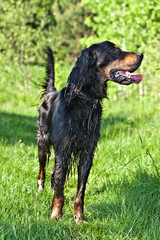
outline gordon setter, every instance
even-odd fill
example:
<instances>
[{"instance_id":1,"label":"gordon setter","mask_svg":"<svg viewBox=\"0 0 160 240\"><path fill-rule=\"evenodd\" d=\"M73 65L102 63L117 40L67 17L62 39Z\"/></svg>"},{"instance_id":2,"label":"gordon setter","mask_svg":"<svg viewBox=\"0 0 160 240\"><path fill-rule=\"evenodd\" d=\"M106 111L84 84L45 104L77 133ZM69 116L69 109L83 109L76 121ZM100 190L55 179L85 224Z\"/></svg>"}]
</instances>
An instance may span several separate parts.
<instances>
[{"instance_id":1,"label":"gordon setter","mask_svg":"<svg viewBox=\"0 0 160 240\"><path fill-rule=\"evenodd\" d=\"M45 179L45 169L47 158L49 161L50 153L50 146L53 145L55 153L55 164L51 176L51 187L54 187L54 195L52 203L53 208L51 216L52 219L57 219L62 216L62 210L64 203L64 185L66 178L72 166L76 163L78 167L78 178L77 193L74 205L74 213L75 221L78 222L84 219L84 214L83 210L85 190L87 180L91 168L95 150L98 141L100 137L100 130L102 110L102 99L107 97L107 83L109 80L123 85L129 85L133 83L138 84L142 79L142 75L133 73L141 64L143 57L142 53L127 52L123 51L114 44L108 41L105 41L100 43L94 44L82 51L68 78L67 86L60 91L56 91L54 84L54 58L51 49L47 47L48 60L46 68L46 80L43 86L44 90L42 94L43 102L39 109L38 132L38 146L39 164L38 187L39 191L43 190Z\"/></svg>"}]
</instances>

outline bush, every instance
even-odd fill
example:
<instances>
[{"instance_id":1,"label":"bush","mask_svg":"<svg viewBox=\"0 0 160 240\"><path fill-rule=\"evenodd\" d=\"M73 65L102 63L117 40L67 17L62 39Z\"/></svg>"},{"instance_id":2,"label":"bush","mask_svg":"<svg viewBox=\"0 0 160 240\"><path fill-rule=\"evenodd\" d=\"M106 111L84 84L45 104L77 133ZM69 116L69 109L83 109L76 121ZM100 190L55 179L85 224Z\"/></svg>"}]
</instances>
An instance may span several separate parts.
<instances>
[{"instance_id":1,"label":"bush","mask_svg":"<svg viewBox=\"0 0 160 240\"><path fill-rule=\"evenodd\" d=\"M66 2L62 0L61 1L47 0L31 0L27 1L19 0L8 0L0 2L0 18L1 24L0 41L0 59L1 63L6 63L9 59L12 63L29 64L41 64L42 62L43 49L47 46L51 46L53 50L56 49L56 54L58 59L61 60L69 56L75 57L81 51L81 45L79 41L80 38L85 36L89 30L84 23L84 18L86 13L83 6L81 4L80 0L68 1Z\"/></svg>"}]
</instances>

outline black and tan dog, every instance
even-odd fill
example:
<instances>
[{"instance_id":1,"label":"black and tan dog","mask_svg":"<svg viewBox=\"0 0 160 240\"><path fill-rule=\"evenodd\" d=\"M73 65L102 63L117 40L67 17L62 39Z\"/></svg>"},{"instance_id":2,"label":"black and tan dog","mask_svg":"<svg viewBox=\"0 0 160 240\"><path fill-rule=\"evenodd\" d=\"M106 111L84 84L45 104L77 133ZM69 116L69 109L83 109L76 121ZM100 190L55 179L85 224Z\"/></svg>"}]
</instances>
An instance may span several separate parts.
<instances>
[{"instance_id":1,"label":"black and tan dog","mask_svg":"<svg viewBox=\"0 0 160 240\"><path fill-rule=\"evenodd\" d=\"M39 163L38 188L41 191L44 186L45 178L45 169L47 158L49 159L50 155L50 146L53 145L55 153L55 163L51 177L51 186L54 187L53 209L51 219L58 219L62 214L62 210L64 202L64 185L66 177L70 170L72 164L76 161L78 168L78 182L76 199L74 205L75 215L75 221L79 221L80 219L84 219L84 214L83 210L85 189L89 173L91 168L96 146L100 136L100 129L102 109L101 103L103 98L107 97L106 89L108 80L125 85L129 85L133 83L138 84L142 79L142 75L133 73L140 65L143 58L143 54L123 51L113 43L107 41L100 43L91 45L88 49L83 50L69 76L67 86L60 91L56 91L54 84L54 60L51 49L47 48L48 58L48 62L46 70L46 81L43 85L44 91L42 97L45 99L39 109L38 132L38 145Z\"/></svg>"}]
</instances>

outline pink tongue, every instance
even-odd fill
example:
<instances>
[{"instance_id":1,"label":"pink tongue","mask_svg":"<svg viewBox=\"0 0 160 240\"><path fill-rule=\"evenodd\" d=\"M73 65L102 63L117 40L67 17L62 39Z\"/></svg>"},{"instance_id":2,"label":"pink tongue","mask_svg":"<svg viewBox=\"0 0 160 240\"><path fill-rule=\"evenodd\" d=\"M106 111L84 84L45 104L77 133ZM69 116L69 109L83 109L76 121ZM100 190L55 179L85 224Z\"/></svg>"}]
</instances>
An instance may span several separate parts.
<instances>
[{"instance_id":1,"label":"pink tongue","mask_svg":"<svg viewBox=\"0 0 160 240\"><path fill-rule=\"evenodd\" d=\"M134 83L137 84L139 84L142 80L142 74L135 73L131 73L127 71L119 71L119 74L130 78L134 79Z\"/></svg>"},{"instance_id":2,"label":"pink tongue","mask_svg":"<svg viewBox=\"0 0 160 240\"><path fill-rule=\"evenodd\" d=\"M134 79L134 83L137 84L139 84L142 80L142 74L131 74L131 78Z\"/></svg>"}]
</instances>

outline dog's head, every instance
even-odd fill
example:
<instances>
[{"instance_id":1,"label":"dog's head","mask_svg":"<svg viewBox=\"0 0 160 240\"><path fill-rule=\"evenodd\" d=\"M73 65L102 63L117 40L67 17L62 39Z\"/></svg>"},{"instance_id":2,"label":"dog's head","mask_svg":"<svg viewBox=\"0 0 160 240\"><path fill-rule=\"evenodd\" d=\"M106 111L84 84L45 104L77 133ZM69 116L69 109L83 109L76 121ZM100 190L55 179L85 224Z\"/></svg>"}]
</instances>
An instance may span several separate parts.
<instances>
[{"instance_id":1,"label":"dog's head","mask_svg":"<svg viewBox=\"0 0 160 240\"><path fill-rule=\"evenodd\" d=\"M137 70L141 63L143 58L143 54L141 53L129 52L123 51L118 47L114 44L108 41L105 41L105 42L94 44L89 48L90 52L94 52L94 55L96 52L97 61L97 65L104 74L106 78L106 80L110 80L124 85L129 85L133 83L137 84L141 82L142 78L142 74L134 74L133 72Z\"/></svg>"},{"instance_id":2,"label":"dog's head","mask_svg":"<svg viewBox=\"0 0 160 240\"><path fill-rule=\"evenodd\" d=\"M66 98L72 99L81 91L85 92L85 94L89 95L93 98L101 99L106 96L106 86L107 88L106 81L113 81L123 85L129 85L133 83L137 84L141 82L142 78L142 75L133 73L139 67L141 63L143 58L143 54L141 53L127 52L123 51L118 47L114 44L108 41L107 41L91 45L88 49L83 50L74 67L68 79L68 85L65 92Z\"/></svg>"}]
</instances>

